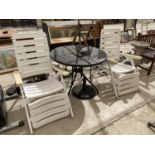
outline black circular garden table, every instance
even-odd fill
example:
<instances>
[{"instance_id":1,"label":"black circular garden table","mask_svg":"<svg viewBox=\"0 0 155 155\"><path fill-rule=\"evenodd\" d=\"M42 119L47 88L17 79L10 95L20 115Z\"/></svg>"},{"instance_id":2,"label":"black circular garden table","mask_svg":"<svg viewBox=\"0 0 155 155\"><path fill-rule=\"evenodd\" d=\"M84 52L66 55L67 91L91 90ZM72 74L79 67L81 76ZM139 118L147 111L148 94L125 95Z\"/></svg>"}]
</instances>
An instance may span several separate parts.
<instances>
[{"instance_id":1,"label":"black circular garden table","mask_svg":"<svg viewBox=\"0 0 155 155\"><path fill-rule=\"evenodd\" d=\"M95 66L100 64L106 62L106 55L104 51L97 48L91 46L73 45L67 45L65 46L61 46L54 49L50 52L50 55L53 60L59 63L67 66L71 66L72 68L71 79L72 77L70 88L68 94L70 94L71 89L73 94L73 95L78 98L83 99L90 99L94 97L98 92L97 88L94 85L85 75L82 68ZM75 81L77 73L81 73L82 83L75 86L73 87ZM88 82L89 84L86 83Z\"/></svg>"}]
</instances>

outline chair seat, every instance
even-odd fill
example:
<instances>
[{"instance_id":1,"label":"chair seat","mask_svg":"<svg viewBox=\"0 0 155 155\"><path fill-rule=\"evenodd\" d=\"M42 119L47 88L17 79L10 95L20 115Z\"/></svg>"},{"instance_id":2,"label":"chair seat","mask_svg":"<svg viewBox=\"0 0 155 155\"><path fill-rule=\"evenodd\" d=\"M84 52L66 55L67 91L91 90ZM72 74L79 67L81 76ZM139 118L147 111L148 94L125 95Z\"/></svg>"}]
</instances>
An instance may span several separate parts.
<instances>
[{"instance_id":1,"label":"chair seat","mask_svg":"<svg viewBox=\"0 0 155 155\"><path fill-rule=\"evenodd\" d=\"M135 71L136 68L133 66L128 65L119 63L118 64L111 67L112 72L120 74L122 74L125 73L123 74Z\"/></svg>"},{"instance_id":2,"label":"chair seat","mask_svg":"<svg viewBox=\"0 0 155 155\"><path fill-rule=\"evenodd\" d=\"M144 58L146 58L151 60L155 58L155 51L151 50L146 50L148 51L143 52L141 56Z\"/></svg>"},{"instance_id":3,"label":"chair seat","mask_svg":"<svg viewBox=\"0 0 155 155\"><path fill-rule=\"evenodd\" d=\"M39 96L39 98L45 96L59 92L63 90L64 90L64 86L57 80L53 78L54 79L50 79L43 81L29 84L25 84L23 88L25 93L26 97L30 99L38 98Z\"/></svg>"}]
</instances>

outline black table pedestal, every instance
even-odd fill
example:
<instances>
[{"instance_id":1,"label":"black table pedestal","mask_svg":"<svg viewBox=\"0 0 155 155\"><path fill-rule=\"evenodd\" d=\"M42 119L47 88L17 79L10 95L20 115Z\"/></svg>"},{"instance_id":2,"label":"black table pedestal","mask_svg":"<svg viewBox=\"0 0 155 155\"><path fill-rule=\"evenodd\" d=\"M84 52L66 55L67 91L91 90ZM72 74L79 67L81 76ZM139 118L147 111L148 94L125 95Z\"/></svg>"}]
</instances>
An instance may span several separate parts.
<instances>
[{"instance_id":1,"label":"black table pedestal","mask_svg":"<svg viewBox=\"0 0 155 155\"><path fill-rule=\"evenodd\" d=\"M90 85L86 85L84 89L83 86L84 85L77 85L73 87L72 92L75 97L82 99L89 99L93 98L96 94L96 90Z\"/></svg>"},{"instance_id":2,"label":"black table pedestal","mask_svg":"<svg viewBox=\"0 0 155 155\"><path fill-rule=\"evenodd\" d=\"M98 95L98 91L97 89L91 81L84 75L83 71L83 67L72 67L72 79L70 88L68 94L70 94L71 89L74 96L81 99L89 99L93 98L97 93ZM73 83L74 84L77 74L78 73L82 74L81 75L82 80L82 84L80 84L73 87ZM87 82L88 81L90 85L87 85L86 81ZM74 89L71 88L74 87L72 88Z\"/></svg>"}]
</instances>

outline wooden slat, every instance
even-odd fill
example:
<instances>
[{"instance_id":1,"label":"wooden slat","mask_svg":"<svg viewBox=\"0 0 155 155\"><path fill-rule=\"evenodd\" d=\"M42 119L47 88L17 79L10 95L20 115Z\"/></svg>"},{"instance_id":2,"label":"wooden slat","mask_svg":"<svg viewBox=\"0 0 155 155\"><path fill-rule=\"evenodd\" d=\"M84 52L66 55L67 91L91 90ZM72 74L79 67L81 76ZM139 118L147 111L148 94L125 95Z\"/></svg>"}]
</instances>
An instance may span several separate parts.
<instances>
[{"instance_id":1,"label":"wooden slat","mask_svg":"<svg viewBox=\"0 0 155 155\"><path fill-rule=\"evenodd\" d=\"M49 58L49 53L47 41L45 33L43 32L33 31L35 32L25 32L17 33L13 35L13 41L15 48L15 52L16 54L18 67L22 78L25 78L31 76L42 74L50 74L51 70L50 71ZM32 45L34 44L36 46L32 46L24 47L24 45ZM30 51L34 51L37 53L29 53L27 52L32 52ZM45 56L44 58L40 58L39 56ZM31 40L27 40L27 38L32 38ZM37 59L29 59L35 57ZM21 39L22 40L17 40L17 39ZM29 58L28 60L26 59Z\"/></svg>"},{"instance_id":2,"label":"wooden slat","mask_svg":"<svg viewBox=\"0 0 155 155\"><path fill-rule=\"evenodd\" d=\"M119 46L121 45L116 42L107 42L100 45L103 49L103 47L106 48L111 48L118 47L116 48L121 47Z\"/></svg>"},{"instance_id":3,"label":"wooden slat","mask_svg":"<svg viewBox=\"0 0 155 155\"><path fill-rule=\"evenodd\" d=\"M23 78L24 78L35 75L39 75L39 73L46 74L48 73L48 75L50 71L50 67L48 63L49 62L45 63L42 63L30 66L20 66L18 67L21 75L22 77Z\"/></svg>"},{"instance_id":4,"label":"wooden slat","mask_svg":"<svg viewBox=\"0 0 155 155\"><path fill-rule=\"evenodd\" d=\"M33 117L31 117L31 121L33 122L37 122L43 119L56 114L66 111L70 111L69 110L68 106L65 105L65 106L58 107L53 109L49 109L49 110L38 115Z\"/></svg>"},{"instance_id":5,"label":"wooden slat","mask_svg":"<svg viewBox=\"0 0 155 155\"><path fill-rule=\"evenodd\" d=\"M55 87L51 85L44 88L38 88L38 90L34 90L30 91L24 89L26 96L30 99L35 99L36 98L45 96L57 93L63 91L64 89L63 85L57 82L57 84L60 84L56 86Z\"/></svg>"},{"instance_id":6,"label":"wooden slat","mask_svg":"<svg viewBox=\"0 0 155 155\"><path fill-rule=\"evenodd\" d=\"M138 85L139 79L140 78L136 77L134 78L129 78L125 80L122 80L118 79L118 87L125 84L134 83L132 82L137 82Z\"/></svg>"},{"instance_id":7,"label":"wooden slat","mask_svg":"<svg viewBox=\"0 0 155 155\"><path fill-rule=\"evenodd\" d=\"M18 60L18 65L19 67L24 66L22 67L26 66L24 67L28 66L29 67L33 65L34 63L36 65L49 62L49 57L45 56L41 57L36 56L38 57L31 57L31 60L30 58L28 59L22 59Z\"/></svg>"},{"instance_id":8,"label":"wooden slat","mask_svg":"<svg viewBox=\"0 0 155 155\"><path fill-rule=\"evenodd\" d=\"M139 79L139 72L135 72L133 73L123 74L119 76L120 81L121 80L125 80L125 79L138 77Z\"/></svg>"},{"instance_id":9,"label":"wooden slat","mask_svg":"<svg viewBox=\"0 0 155 155\"><path fill-rule=\"evenodd\" d=\"M133 92L137 91L138 89L139 88L136 87L132 88L118 92L118 94L119 96L127 94Z\"/></svg>"},{"instance_id":10,"label":"wooden slat","mask_svg":"<svg viewBox=\"0 0 155 155\"><path fill-rule=\"evenodd\" d=\"M101 30L100 43L100 48L103 49L104 49L105 53L106 51L107 57L111 59L112 58L116 60L118 60L118 59L120 55L120 30L118 29L106 30L108 29L103 29Z\"/></svg>"},{"instance_id":11,"label":"wooden slat","mask_svg":"<svg viewBox=\"0 0 155 155\"><path fill-rule=\"evenodd\" d=\"M134 71L135 73L135 69L136 70L134 66L127 65L119 63L119 64L112 66L112 68L111 68L114 73L119 74L130 73L131 71L131 75Z\"/></svg>"},{"instance_id":12,"label":"wooden slat","mask_svg":"<svg viewBox=\"0 0 155 155\"><path fill-rule=\"evenodd\" d=\"M45 40L43 39L37 39L39 40L35 39L37 40L29 40L19 41L13 42L16 44L16 48L17 47L30 46L31 45L44 46L45 44Z\"/></svg>"},{"instance_id":13,"label":"wooden slat","mask_svg":"<svg viewBox=\"0 0 155 155\"><path fill-rule=\"evenodd\" d=\"M132 83L128 83L120 86L118 86L118 91L122 91L128 89L136 87L137 89L138 85L137 82L139 81L133 81Z\"/></svg>"},{"instance_id":14,"label":"wooden slat","mask_svg":"<svg viewBox=\"0 0 155 155\"><path fill-rule=\"evenodd\" d=\"M14 48L16 49L16 53L19 54L25 54L25 52L36 51L40 52L39 53L44 51L49 50L48 46L44 45L45 46L35 46L23 47Z\"/></svg>"},{"instance_id":15,"label":"wooden slat","mask_svg":"<svg viewBox=\"0 0 155 155\"><path fill-rule=\"evenodd\" d=\"M46 124L54 121L64 117L68 116L70 112L69 111L65 111L65 112L60 113L49 117L42 120L38 122L32 122L33 129L34 128L38 128Z\"/></svg>"},{"instance_id":16,"label":"wooden slat","mask_svg":"<svg viewBox=\"0 0 155 155\"><path fill-rule=\"evenodd\" d=\"M47 103L61 100L65 99L67 94L65 93L60 93L62 94L56 94L51 96L53 97L49 96L42 99L40 99L34 102L29 104L28 107L29 105L30 110L33 110L41 106L42 106Z\"/></svg>"},{"instance_id":17,"label":"wooden slat","mask_svg":"<svg viewBox=\"0 0 155 155\"><path fill-rule=\"evenodd\" d=\"M60 82L55 79L47 79L49 80L45 80L40 82L33 83L29 85L30 84L26 84L26 87L24 84L24 89L27 93L28 90L29 94L38 93L45 91L50 91L55 90L60 87L61 88L63 88L63 86Z\"/></svg>"},{"instance_id":18,"label":"wooden slat","mask_svg":"<svg viewBox=\"0 0 155 155\"><path fill-rule=\"evenodd\" d=\"M45 74L49 74L49 68L41 68L37 70L38 71L32 70L24 72L20 72L20 75L23 77L21 78L25 78L37 75ZM30 69L31 69L31 68L30 67Z\"/></svg>"},{"instance_id":19,"label":"wooden slat","mask_svg":"<svg viewBox=\"0 0 155 155\"><path fill-rule=\"evenodd\" d=\"M13 35L13 39L20 39L33 38L46 38L46 35L44 33L40 32L38 34L38 31L34 32L36 31L29 31L29 33L27 32L21 31L23 32L18 32ZM31 36L31 37L30 38L30 36Z\"/></svg>"},{"instance_id":20,"label":"wooden slat","mask_svg":"<svg viewBox=\"0 0 155 155\"><path fill-rule=\"evenodd\" d=\"M36 53L37 53L37 57L39 57L48 56L49 59L49 54L50 53L48 53L43 50L38 50L40 51L37 51L33 53L28 53L30 54L22 53L19 57L17 53L16 59L20 60L21 59L26 59L36 57Z\"/></svg>"},{"instance_id":21,"label":"wooden slat","mask_svg":"<svg viewBox=\"0 0 155 155\"><path fill-rule=\"evenodd\" d=\"M144 41L149 43L151 47L155 47L155 34L151 34L143 35L139 34L138 37L138 41Z\"/></svg>"},{"instance_id":22,"label":"wooden slat","mask_svg":"<svg viewBox=\"0 0 155 155\"><path fill-rule=\"evenodd\" d=\"M61 100L59 101L47 103L44 105L32 111L30 111L31 116L33 117L40 114L41 113L42 113L49 110L49 109L53 109L61 106L68 106L69 109L69 105L66 104L65 100Z\"/></svg>"},{"instance_id":23,"label":"wooden slat","mask_svg":"<svg viewBox=\"0 0 155 155\"><path fill-rule=\"evenodd\" d=\"M61 85L59 85L56 87L57 86L53 87L51 85L49 86L44 87L46 88L42 88L35 90L30 90L32 91L28 90L25 90L24 88L25 93L28 98L33 98L31 99L35 98L48 95L56 93L63 90L63 86Z\"/></svg>"}]
</instances>

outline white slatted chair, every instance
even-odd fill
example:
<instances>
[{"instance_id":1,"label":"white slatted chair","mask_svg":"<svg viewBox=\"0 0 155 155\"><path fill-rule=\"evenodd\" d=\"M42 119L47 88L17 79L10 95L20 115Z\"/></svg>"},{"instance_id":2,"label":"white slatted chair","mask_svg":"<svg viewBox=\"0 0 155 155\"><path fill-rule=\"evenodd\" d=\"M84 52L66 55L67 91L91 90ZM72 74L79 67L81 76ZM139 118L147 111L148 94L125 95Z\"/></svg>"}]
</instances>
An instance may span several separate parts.
<instances>
[{"instance_id":1,"label":"white slatted chair","mask_svg":"<svg viewBox=\"0 0 155 155\"><path fill-rule=\"evenodd\" d=\"M109 64L110 64L109 66L113 84L114 90L116 97L118 97L125 94L133 92L138 90L139 82L139 73L134 65L132 58L133 58L140 61L141 57L127 54L121 54L126 57L126 59L120 63L118 62L121 55L120 50L120 45L121 33L119 29L103 29L101 30L100 43L100 49L102 49L106 52ZM130 62L131 65L127 65L126 62Z\"/></svg>"},{"instance_id":2,"label":"white slatted chair","mask_svg":"<svg viewBox=\"0 0 155 155\"><path fill-rule=\"evenodd\" d=\"M33 134L33 128L38 128L48 123L67 116L70 114L73 118L73 114L71 106L65 87L62 76L59 77L60 80L57 79L56 76L52 70L50 65L50 61L49 50L45 33L40 31L27 31L23 32L20 32L13 34L13 42L18 68L20 75L17 72L15 72L15 77L17 85L22 85L21 90L23 95L26 99L25 109L28 122L31 134ZM41 74L45 74L48 76L47 80L42 81L28 84L22 82L23 79L34 76Z\"/></svg>"}]
</instances>

